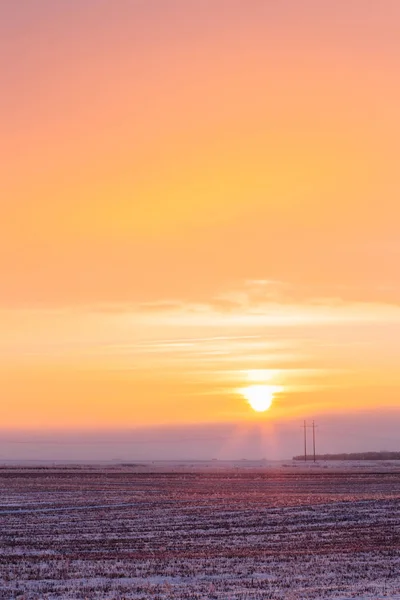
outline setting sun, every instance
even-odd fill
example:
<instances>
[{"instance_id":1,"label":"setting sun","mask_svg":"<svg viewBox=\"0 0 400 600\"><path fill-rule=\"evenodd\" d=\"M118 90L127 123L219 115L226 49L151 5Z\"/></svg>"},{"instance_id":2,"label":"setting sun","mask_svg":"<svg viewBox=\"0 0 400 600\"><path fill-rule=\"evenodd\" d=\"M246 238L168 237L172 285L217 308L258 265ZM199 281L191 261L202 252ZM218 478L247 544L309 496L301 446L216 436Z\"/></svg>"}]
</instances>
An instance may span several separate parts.
<instances>
[{"instance_id":1,"label":"setting sun","mask_svg":"<svg viewBox=\"0 0 400 600\"><path fill-rule=\"evenodd\" d=\"M245 397L252 409L257 412L262 412L267 411L271 407L274 397L274 393L278 391L279 388L276 386L264 385L253 385L248 387L241 390L241 394Z\"/></svg>"}]
</instances>

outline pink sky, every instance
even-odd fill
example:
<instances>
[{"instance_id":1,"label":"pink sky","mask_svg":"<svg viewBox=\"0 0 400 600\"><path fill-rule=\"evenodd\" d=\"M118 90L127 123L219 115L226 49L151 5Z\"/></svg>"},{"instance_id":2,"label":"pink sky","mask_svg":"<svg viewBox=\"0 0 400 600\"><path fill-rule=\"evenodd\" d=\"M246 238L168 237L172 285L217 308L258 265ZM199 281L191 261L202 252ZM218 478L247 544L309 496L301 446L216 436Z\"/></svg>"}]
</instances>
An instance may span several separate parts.
<instances>
[{"instance_id":1,"label":"pink sky","mask_svg":"<svg viewBox=\"0 0 400 600\"><path fill-rule=\"evenodd\" d=\"M212 0L107 0L24 0L0 5L0 125L1 129L0 320L0 421L4 429L27 436L30 430L47 431L174 427L288 426L305 418L332 416L332 432L340 432L340 421L368 412L362 428L373 449L391 435L389 422L399 418L400 358L399 202L400 100L400 6L397 0L260 1ZM280 388L268 413L253 412L240 390L257 382ZM379 414L381 430L373 432L373 424Z\"/></svg>"}]
</instances>

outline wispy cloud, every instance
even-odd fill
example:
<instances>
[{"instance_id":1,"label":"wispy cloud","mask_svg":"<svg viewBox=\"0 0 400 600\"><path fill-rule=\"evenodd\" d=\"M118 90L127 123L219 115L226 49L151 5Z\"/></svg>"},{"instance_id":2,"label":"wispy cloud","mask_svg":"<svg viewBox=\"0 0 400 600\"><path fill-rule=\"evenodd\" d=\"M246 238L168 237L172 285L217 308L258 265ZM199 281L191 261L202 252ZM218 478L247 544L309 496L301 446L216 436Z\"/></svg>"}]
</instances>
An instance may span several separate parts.
<instances>
[{"instance_id":1,"label":"wispy cloud","mask_svg":"<svg viewBox=\"0 0 400 600\"><path fill-rule=\"evenodd\" d=\"M378 363L377 348L382 347L389 366L397 359L399 349L396 339L387 333L400 326L400 306L365 302L347 302L339 298L310 298L300 302L288 301L290 286L281 282L263 281L246 281L240 288L218 294L207 302L194 304L183 300L109 306L98 306L45 310L4 310L0 312L1 335L0 352L4 362L8 364L40 363L79 365L92 368L145 370L155 369L177 373L223 372L266 367L271 369L314 368L325 372L337 368L344 369L365 368ZM221 300L230 302L230 309L220 305Z\"/></svg>"}]
</instances>

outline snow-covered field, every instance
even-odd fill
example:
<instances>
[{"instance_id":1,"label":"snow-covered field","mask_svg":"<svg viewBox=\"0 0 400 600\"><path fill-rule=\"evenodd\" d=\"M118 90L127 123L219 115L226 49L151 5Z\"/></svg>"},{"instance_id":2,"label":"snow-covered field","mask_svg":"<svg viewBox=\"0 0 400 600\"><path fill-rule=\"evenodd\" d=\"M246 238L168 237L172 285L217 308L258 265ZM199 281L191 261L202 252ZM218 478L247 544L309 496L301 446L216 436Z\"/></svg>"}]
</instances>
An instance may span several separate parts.
<instances>
[{"instance_id":1,"label":"snow-covered field","mask_svg":"<svg viewBox=\"0 0 400 600\"><path fill-rule=\"evenodd\" d=\"M0 469L0 599L86 599L222 600L307 599L400 598L400 471L379 465L359 468L336 469L287 467L265 468L261 465L235 465L225 468L215 464L198 468L164 464L151 467L89 467L23 468L9 467Z\"/></svg>"}]
</instances>

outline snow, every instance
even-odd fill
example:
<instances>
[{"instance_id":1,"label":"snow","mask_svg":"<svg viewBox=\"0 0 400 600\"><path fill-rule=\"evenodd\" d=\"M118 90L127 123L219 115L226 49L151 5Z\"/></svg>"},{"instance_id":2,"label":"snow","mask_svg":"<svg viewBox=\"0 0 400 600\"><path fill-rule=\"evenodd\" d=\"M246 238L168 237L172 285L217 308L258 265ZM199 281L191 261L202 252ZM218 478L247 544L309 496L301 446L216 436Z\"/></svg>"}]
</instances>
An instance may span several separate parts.
<instances>
[{"instance_id":1,"label":"snow","mask_svg":"<svg viewBox=\"0 0 400 600\"><path fill-rule=\"evenodd\" d=\"M141 472L134 468L103 466L87 468L5 468L0 471L0 600L20 597L26 600L123 600L355 600L400 600L400 471L385 467L316 469L252 464L245 467L197 464L192 470L185 463L149 467Z\"/></svg>"}]
</instances>

